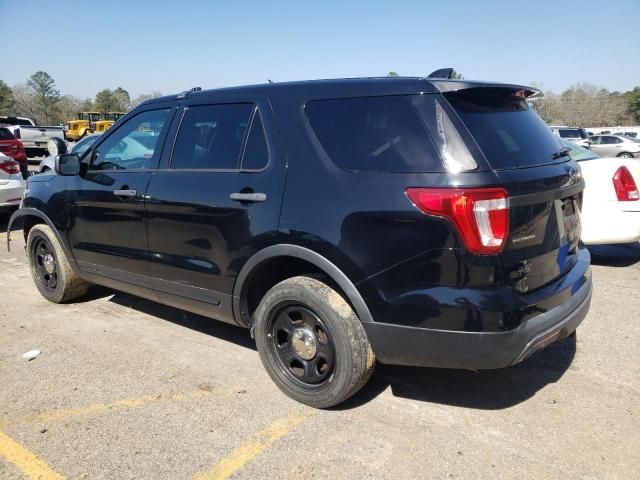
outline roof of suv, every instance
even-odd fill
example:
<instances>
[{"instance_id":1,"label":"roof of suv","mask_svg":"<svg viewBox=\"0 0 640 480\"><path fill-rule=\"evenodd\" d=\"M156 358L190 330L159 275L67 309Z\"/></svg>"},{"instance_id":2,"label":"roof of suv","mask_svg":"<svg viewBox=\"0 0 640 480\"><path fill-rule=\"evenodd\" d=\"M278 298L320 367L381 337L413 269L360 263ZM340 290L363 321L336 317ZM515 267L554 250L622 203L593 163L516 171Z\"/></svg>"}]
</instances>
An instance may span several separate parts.
<instances>
[{"instance_id":1,"label":"roof of suv","mask_svg":"<svg viewBox=\"0 0 640 480\"><path fill-rule=\"evenodd\" d=\"M344 88L346 93L359 90L368 91L375 89L375 94L396 94L421 92L426 93L439 93L474 88L493 87L525 91L528 98L542 96L542 91L531 87L520 85L493 82L417 77L362 77L360 78L346 78L279 82L219 88L206 90L194 90L147 100L144 104L155 103L180 98L222 93L264 94L268 91L286 89L290 91L304 92L310 96L335 95L339 89Z\"/></svg>"}]
</instances>

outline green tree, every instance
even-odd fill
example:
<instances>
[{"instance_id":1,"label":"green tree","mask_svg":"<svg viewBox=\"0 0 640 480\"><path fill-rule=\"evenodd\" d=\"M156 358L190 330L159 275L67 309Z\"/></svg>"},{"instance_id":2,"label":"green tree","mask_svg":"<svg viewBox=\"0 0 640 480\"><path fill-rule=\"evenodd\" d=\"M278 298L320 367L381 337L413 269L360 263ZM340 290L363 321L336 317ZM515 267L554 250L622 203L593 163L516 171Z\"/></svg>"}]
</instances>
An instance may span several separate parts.
<instances>
[{"instance_id":1,"label":"green tree","mask_svg":"<svg viewBox=\"0 0 640 480\"><path fill-rule=\"evenodd\" d=\"M60 92L56 87L54 79L47 73L43 71L38 71L29 78L27 85L35 98L36 106L41 116L45 123L49 123L51 119L55 116L55 107L60 98Z\"/></svg>"},{"instance_id":2,"label":"green tree","mask_svg":"<svg viewBox=\"0 0 640 480\"><path fill-rule=\"evenodd\" d=\"M114 111L115 103L116 105L117 100L114 96L114 92L109 89L103 89L97 93L95 99L93 107L95 110L101 113L105 113L110 111Z\"/></svg>"},{"instance_id":3,"label":"green tree","mask_svg":"<svg viewBox=\"0 0 640 480\"><path fill-rule=\"evenodd\" d=\"M628 98L629 106L629 112L634 118L636 122L640 123L640 85L626 94Z\"/></svg>"},{"instance_id":4,"label":"green tree","mask_svg":"<svg viewBox=\"0 0 640 480\"><path fill-rule=\"evenodd\" d=\"M127 90L126 90L121 87L117 87L113 92L113 95L117 105L117 111L124 112L128 111L131 107L131 101L130 96Z\"/></svg>"},{"instance_id":5,"label":"green tree","mask_svg":"<svg viewBox=\"0 0 640 480\"><path fill-rule=\"evenodd\" d=\"M8 115L14 113L15 107L15 102L12 90L4 81L0 80L0 114Z\"/></svg>"},{"instance_id":6,"label":"green tree","mask_svg":"<svg viewBox=\"0 0 640 480\"><path fill-rule=\"evenodd\" d=\"M394 71L390 71L387 75L387 77L397 77L401 76L396 72Z\"/></svg>"},{"instance_id":7,"label":"green tree","mask_svg":"<svg viewBox=\"0 0 640 480\"><path fill-rule=\"evenodd\" d=\"M460 80L464 79L464 75L458 72L454 69L453 70L451 76L452 79L460 79Z\"/></svg>"}]
</instances>

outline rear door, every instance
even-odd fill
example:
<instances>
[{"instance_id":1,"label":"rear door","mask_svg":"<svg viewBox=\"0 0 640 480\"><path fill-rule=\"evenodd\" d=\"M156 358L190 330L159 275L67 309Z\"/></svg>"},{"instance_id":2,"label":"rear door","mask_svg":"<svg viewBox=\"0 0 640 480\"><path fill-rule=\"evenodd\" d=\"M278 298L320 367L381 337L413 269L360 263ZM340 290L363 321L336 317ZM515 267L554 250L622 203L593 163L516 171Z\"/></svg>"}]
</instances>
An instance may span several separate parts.
<instances>
[{"instance_id":1,"label":"rear door","mask_svg":"<svg viewBox=\"0 0 640 480\"><path fill-rule=\"evenodd\" d=\"M210 314L221 320L232 322L231 297L236 276L244 263L254 252L274 243L284 185L285 165L275 138L275 122L267 100L250 98L231 101L204 99L187 99L171 150L152 179L147 193L148 235L152 263L151 270L159 294L171 295L174 305L185 301L185 307Z\"/></svg>"},{"instance_id":2,"label":"rear door","mask_svg":"<svg viewBox=\"0 0 640 480\"><path fill-rule=\"evenodd\" d=\"M584 185L577 164L566 156L560 156L561 146L558 140L528 104L520 92L502 88L472 88L443 95L464 124L509 194L510 218L510 234L502 255L505 281L523 293L541 287L566 273L576 263L581 229L580 222L580 210Z\"/></svg>"},{"instance_id":3,"label":"rear door","mask_svg":"<svg viewBox=\"0 0 640 480\"><path fill-rule=\"evenodd\" d=\"M159 159L168 126L175 109L171 103L151 105L130 118L113 131L106 134L82 157L86 170L71 181L67 195L70 223L68 231L70 244L75 258L83 270L117 280L130 282L137 275L135 283L143 283L149 272L148 250L144 204L146 190Z\"/></svg>"}]
</instances>

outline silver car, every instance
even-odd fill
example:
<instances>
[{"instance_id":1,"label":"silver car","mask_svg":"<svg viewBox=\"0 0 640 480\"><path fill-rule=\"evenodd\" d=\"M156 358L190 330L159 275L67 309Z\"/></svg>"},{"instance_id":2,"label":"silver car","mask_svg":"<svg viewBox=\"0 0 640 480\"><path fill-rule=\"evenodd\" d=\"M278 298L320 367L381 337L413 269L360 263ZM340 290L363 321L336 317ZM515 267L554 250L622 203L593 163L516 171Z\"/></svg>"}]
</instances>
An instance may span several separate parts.
<instances>
[{"instance_id":1,"label":"silver car","mask_svg":"<svg viewBox=\"0 0 640 480\"><path fill-rule=\"evenodd\" d=\"M602 157L640 158L640 141L636 140L632 138L620 135L595 135L590 137L591 143L591 150Z\"/></svg>"}]
</instances>

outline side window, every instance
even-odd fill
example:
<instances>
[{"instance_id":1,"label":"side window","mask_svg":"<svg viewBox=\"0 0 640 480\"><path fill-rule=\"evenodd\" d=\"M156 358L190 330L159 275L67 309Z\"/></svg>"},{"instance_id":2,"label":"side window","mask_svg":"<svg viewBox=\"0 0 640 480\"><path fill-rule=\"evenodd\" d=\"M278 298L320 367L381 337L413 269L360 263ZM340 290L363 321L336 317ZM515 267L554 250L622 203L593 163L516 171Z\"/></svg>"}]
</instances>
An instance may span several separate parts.
<instances>
[{"instance_id":1,"label":"side window","mask_svg":"<svg viewBox=\"0 0 640 480\"><path fill-rule=\"evenodd\" d=\"M603 136L601 142L599 143L604 144L614 144L619 143L619 140L617 138L610 136Z\"/></svg>"},{"instance_id":2,"label":"side window","mask_svg":"<svg viewBox=\"0 0 640 480\"><path fill-rule=\"evenodd\" d=\"M191 106L185 111L175 143L170 168L175 169L237 169L239 164L241 151L248 124L254 108L254 104L244 103L242 104L228 104Z\"/></svg>"},{"instance_id":3,"label":"side window","mask_svg":"<svg viewBox=\"0 0 640 480\"><path fill-rule=\"evenodd\" d=\"M91 165L91 170L123 170L147 168L151 167L160 134L169 116L170 109L144 111L131 118L119 128L95 149Z\"/></svg>"},{"instance_id":4,"label":"side window","mask_svg":"<svg viewBox=\"0 0 640 480\"><path fill-rule=\"evenodd\" d=\"M262 122L258 110L256 110L249 132L245 149L242 162L242 168L248 170L259 170L267 166L268 160L268 149Z\"/></svg>"}]
</instances>

